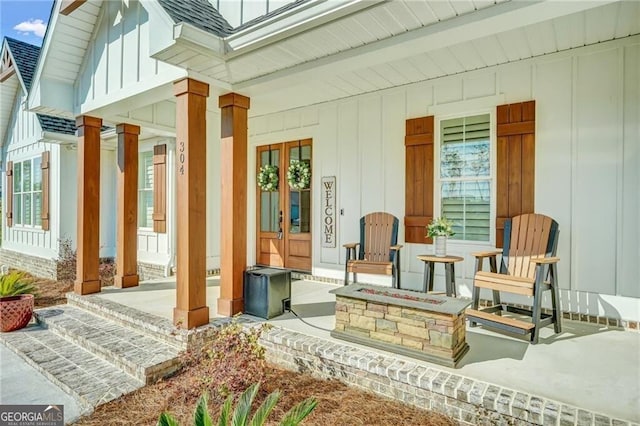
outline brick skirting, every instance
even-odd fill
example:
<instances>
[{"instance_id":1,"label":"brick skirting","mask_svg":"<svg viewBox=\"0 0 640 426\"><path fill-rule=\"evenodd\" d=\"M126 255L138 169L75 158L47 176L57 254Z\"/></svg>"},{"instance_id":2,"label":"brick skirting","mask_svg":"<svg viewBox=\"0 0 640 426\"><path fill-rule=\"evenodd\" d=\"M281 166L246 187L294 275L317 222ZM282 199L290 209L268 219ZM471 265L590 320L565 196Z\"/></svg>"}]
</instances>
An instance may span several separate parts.
<instances>
[{"instance_id":1,"label":"brick skirting","mask_svg":"<svg viewBox=\"0 0 640 426\"><path fill-rule=\"evenodd\" d=\"M58 275L57 262L55 259L39 257L20 252L13 251L5 249L0 249L0 265L1 265L27 272L38 277L56 280Z\"/></svg>"}]
</instances>

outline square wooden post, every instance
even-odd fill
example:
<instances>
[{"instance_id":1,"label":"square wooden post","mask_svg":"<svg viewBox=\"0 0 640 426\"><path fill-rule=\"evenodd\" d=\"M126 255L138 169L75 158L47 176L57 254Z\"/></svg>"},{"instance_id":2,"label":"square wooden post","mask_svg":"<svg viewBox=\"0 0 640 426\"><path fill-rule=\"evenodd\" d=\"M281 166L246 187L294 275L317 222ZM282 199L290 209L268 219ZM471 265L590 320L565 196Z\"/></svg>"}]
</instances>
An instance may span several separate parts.
<instances>
[{"instance_id":1,"label":"square wooden post","mask_svg":"<svg viewBox=\"0 0 640 426\"><path fill-rule=\"evenodd\" d=\"M79 116L76 120L78 139L78 155L77 184L78 188L77 221L77 263L76 280L74 284L74 292L82 295L100 292L101 288L99 274L99 244L100 226L99 219L100 207L100 132L102 124L102 119L88 116Z\"/></svg>"},{"instance_id":2,"label":"square wooden post","mask_svg":"<svg viewBox=\"0 0 640 426\"><path fill-rule=\"evenodd\" d=\"M119 288L123 288L137 286L139 282L139 277L137 273L137 237L138 201L138 136L140 132L140 126L128 124L119 124L116 128L118 139L118 176L117 199L117 228L116 269L117 273L114 279L114 285Z\"/></svg>"},{"instance_id":3,"label":"square wooden post","mask_svg":"<svg viewBox=\"0 0 640 426\"><path fill-rule=\"evenodd\" d=\"M248 111L250 104L250 98L234 93L230 93L219 97L219 106L221 110L221 180L222 184L221 209L221 261L220 294L218 301L218 314L230 316L243 311L243 280L246 267L247 225L247 148Z\"/></svg>"},{"instance_id":4,"label":"square wooden post","mask_svg":"<svg viewBox=\"0 0 640 426\"><path fill-rule=\"evenodd\" d=\"M209 93L209 84L188 78L174 82L174 93L176 97L177 147L176 157L177 195L177 294L173 317L175 326L189 329L209 323L209 309L206 305L206 106Z\"/></svg>"}]
</instances>

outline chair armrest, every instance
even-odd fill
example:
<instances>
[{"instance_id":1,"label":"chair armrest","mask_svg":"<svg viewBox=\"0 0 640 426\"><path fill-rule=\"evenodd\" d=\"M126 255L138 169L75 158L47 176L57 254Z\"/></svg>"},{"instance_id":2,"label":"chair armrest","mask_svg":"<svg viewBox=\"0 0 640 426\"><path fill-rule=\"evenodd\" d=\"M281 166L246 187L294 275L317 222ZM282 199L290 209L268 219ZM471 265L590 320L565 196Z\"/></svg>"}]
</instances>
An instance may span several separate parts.
<instances>
[{"instance_id":1,"label":"chair armrest","mask_svg":"<svg viewBox=\"0 0 640 426\"><path fill-rule=\"evenodd\" d=\"M399 250L404 246L400 245L394 245L390 247L390 250L395 250L397 251Z\"/></svg>"},{"instance_id":2,"label":"chair armrest","mask_svg":"<svg viewBox=\"0 0 640 426\"><path fill-rule=\"evenodd\" d=\"M348 244L343 244L343 247L346 248L355 248L360 244L358 243L346 243Z\"/></svg>"},{"instance_id":3,"label":"chair armrest","mask_svg":"<svg viewBox=\"0 0 640 426\"><path fill-rule=\"evenodd\" d=\"M481 258L495 256L503 253L501 252L503 251L486 251L482 252L479 252L469 253L473 256L477 258Z\"/></svg>"},{"instance_id":4,"label":"chair armrest","mask_svg":"<svg viewBox=\"0 0 640 426\"><path fill-rule=\"evenodd\" d=\"M556 263L561 259L558 257L537 257L535 258L531 258L530 261L531 262L538 264L549 264Z\"/></svg>"}]
</instances>

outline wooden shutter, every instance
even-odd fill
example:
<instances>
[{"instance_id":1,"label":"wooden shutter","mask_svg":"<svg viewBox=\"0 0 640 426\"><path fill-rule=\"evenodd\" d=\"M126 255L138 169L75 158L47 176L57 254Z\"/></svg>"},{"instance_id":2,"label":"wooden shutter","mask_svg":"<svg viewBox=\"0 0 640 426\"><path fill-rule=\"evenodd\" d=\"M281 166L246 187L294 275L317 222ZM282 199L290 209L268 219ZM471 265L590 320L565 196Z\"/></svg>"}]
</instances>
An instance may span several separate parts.
<instances>
[{"instance_id":1,"label":"wooden shutter","mask_svg":"<svg viewBox=\"0 0 640 426\"><path fill-rule=\"evenodd\" d=\"M42 155L41 167L42 171L42 197L41 220L41 226L43 230L48 231L50 228L50 157L50 151L44 151Z\"/></svg>"},{"instance_id":2,"label":"wooden shutter","mask_svg":"<svg viewBox=\"0 0 640 426\"><path fill-rule=\"evenodd\" d=\"M535 101L497 106L497 189L496 212L496 247L502 247L504 238L504 224L506 219L522 214L534 212L534 180L535 158Z\"/></svg>"},{"instance_id":3,"label":"wooden shutter","mask_svg":"<svg viewBox=\"0 0 640 426\"><path fill-rule=\"evenodd\" d=\"M13 226L13 165L13 161L7 162L6 175L7 176L6 183L6 208L7 226L9 227Z\"/></svg>"},{"instance_id":4,"label":"wooden shutter","mask_svg":"<svg viewBox=\"0 0 640 426\"><path fill-rule=\"evenodd\" d=\"M426 236L426 227L433 217L434 171L434 116L424 117L406 120L405 152L406 156L405 181L405 242L412 243L432 243L431 239Z\"/></svg>"},{"instance_id":5,"label":"wooden shutter","mask_svg":"<svg viewBox=\"0 0 640 426\"><path fill-rule=\"evenodd\" d=\"M166 144L154 146L153 167L153 228L154 232L162 233L166 233L166 159Z\"/></svg>"}]
</instances>

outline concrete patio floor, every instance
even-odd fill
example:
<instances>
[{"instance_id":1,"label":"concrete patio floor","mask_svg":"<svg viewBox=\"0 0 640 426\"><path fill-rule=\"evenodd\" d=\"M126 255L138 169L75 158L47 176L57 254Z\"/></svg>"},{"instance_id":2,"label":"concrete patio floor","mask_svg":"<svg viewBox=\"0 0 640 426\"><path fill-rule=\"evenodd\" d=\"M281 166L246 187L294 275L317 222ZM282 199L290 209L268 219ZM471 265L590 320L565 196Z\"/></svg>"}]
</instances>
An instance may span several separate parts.
<instances>
[{"instance_id":1,"label":"concrete patio floor","mask_svg":"<svg viewBox=\"0 0 640 426\"><path fill-rule=\"evenodd\" d=\"M466 329L470 350L456 370L441 366L437 368L454 372L458 375L541 396L632 422L640 422L640 333L594 324L563 320L563 333L553 336L553 327L547 327L542 331L539 345L531 345L522 338L512 337L478 327ZM302 318L304 322L290 312L267 321L277 326L301 333L357 347L365 347L333 339L329 334L334 325L335 296L328 292L337 285L311 281L293 281L292 286L292 310ZM127 289L105 288L100 297L149 313L170 319L175 305L175 282L172 278L145 282L141 286ZM217 316L216 311L219 283L217 278L208 278L207 283L207 301L212 319ZM429 363L393 354L396 358L407 359L429 367ZM372 348L365 349L375 352L383 352Z\"/></svg>"}]
</instances>

